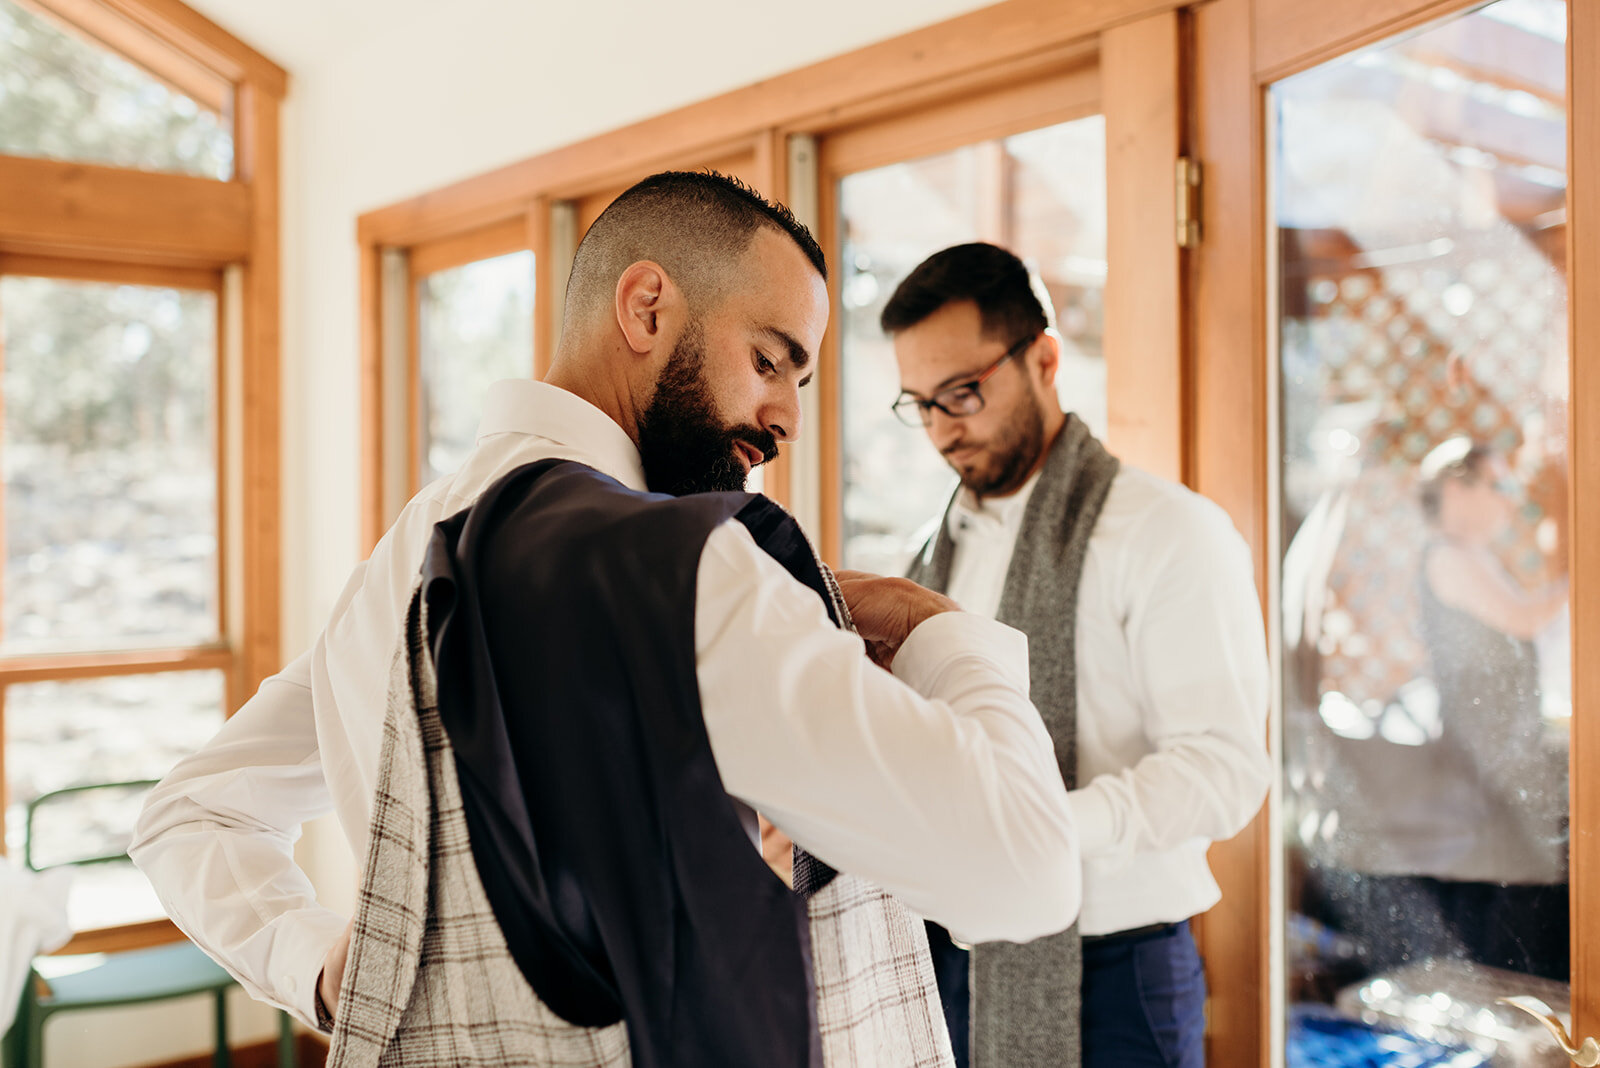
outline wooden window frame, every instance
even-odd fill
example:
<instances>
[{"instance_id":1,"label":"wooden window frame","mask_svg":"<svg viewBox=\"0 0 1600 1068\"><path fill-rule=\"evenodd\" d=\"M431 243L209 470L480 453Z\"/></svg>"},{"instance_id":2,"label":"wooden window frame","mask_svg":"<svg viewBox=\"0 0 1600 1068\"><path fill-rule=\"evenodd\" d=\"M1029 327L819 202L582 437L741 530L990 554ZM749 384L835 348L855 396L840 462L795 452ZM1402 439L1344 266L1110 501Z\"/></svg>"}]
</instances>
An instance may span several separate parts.
<instances>
[{"instance_id":1,"label":"wooden window frame","mask_svg":"<svg viewBox=\"0 0 1600 1068\"><path fill-rule=\"evenodd\" d=\"M1208 232L1185 275L1192 290L1190 336L1194 351L1192 485L1224 507L1250 543L1274 648L1274 679L1280 662L1271 612L1277 600L1273 503L1275 476L1271 306L1265 127L1267 93L1274 82L1360 48L1476 6L1479 0L1353 0L1347 4L1307 5L1299 0L1216 0L1196 8L1188 31L1194 70L1189 135L1206 169L1200 214ZM1579 297L1600 287L1600 10L1592 3L1568 1L1568 259L1570 392L1569 517L1574 532L1600 525L1600 305ZM1276 788L1267 808L1242 835L1212 848L1212 868L1223 888L1222 903L1199 919L1198 930L1211 943L1249 946L1249 953L1229 955L1224 968L1207 967L1214 994L1219 983L1244 995L1214 1001L1210 1016L1211 1054L1220 1064L1281 1064L1271 978L1272 959L1283 950L1272 923L1281 889L1274 873ZM1600 916L1600 794L1579 771L1600 766L1600 730L1586 713L1600 698L1600 661L1578 654L1600 629L1600 542L1576 535L1570 539L1573 699L1570 778L1573 796L1570 866L1574 1035L1600 1034L1600 938L1582 933L1583 918Z\"/></svg>"},{"instance_id":2,"label":"wooden window frame","mask_svg":"<svg viewBox=\"0 0 1600 1068\"><path fill-rule=\"evenodd\" d=\"M279 110L288 82L282 68L177 0L25 0L233 121L235 174L227 181L58 160L0 155L0 273L199 289L217 293L218 630L220 641L195 646L81 653L0 657L0 739L6 684L192 670L223 670L226 678L226 712L231 714L280 663L280 237ZM183 937L169 921L162 919L76 933L60 953L112 951L169 942ZM4 759L0 752L0 796L4 796Z\"/></svg>"}]
</instances>

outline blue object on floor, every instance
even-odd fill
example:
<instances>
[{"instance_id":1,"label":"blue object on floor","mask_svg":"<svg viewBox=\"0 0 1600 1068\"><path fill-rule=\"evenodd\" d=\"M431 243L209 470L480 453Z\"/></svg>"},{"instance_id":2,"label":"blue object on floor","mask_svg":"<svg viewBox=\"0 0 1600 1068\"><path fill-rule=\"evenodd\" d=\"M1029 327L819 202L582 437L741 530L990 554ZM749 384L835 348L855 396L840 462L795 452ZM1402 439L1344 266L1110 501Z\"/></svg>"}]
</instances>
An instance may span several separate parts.
<instances>
[{"instance_id":1,"label":"blue object on floor","mask_svg":"<svg viewBox=\"0 0 1600 1068\"><path fill-rule=\"evenodd\" d=\"M1489 1068L1490 1059L1464 1046L1443 1044L1418 1038L1402 1032L1383 1029L1353 1019L1326 1015L1325 1010L1296 1007L1290 1013L1286 1054L1286 1068Z\"/></svg>"}]
</instances>

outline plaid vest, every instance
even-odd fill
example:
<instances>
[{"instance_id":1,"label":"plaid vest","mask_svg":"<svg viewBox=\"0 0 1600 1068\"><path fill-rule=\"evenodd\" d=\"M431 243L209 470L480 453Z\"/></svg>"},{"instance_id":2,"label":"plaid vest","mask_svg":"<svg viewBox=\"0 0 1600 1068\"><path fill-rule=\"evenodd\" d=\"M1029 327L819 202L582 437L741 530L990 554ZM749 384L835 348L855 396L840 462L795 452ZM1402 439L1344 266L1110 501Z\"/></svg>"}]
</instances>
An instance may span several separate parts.
<instances>
[{"instance_id":1,"label":"plaid vest","mask_svg":"<svg viewBox=\"0 0 1600 1068\"><path fill-rule=\"evenodd\" d=\"M394 659L369 843L329 1064L341 1068L387 1065L427 1066L509 1064L575 1068L621 1068L631 1065L625 1024L584 1028L564 1021L538 999L510 955L474 862L451 745L440 721L423 600L414 594L405 635ZM876 887L841 873L807 900L821 1059L825 1068L946 1068L953 1063L921 921Z\"/></svg>"}]
</instances>

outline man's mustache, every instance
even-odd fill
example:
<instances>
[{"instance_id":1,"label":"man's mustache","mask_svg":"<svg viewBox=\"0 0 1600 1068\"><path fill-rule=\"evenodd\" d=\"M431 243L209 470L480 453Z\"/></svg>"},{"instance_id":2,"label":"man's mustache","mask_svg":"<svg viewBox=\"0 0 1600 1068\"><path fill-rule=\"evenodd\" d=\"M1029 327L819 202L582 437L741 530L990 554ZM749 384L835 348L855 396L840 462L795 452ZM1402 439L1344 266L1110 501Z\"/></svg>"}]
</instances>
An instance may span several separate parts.
<instances>
[{"instance_id":1,"label":"man's mustache","mask_svg":"<svg viewBox=\"0 0 1600 1068\"><path fill-rule=\"evenodd\" d=\"M769 463L776 459L778 452L778 446L775 435L771 432L754 428L744 428L731 431L730 438L751 445L761 453L763 463Z\"/></svg>"}]
</instances>

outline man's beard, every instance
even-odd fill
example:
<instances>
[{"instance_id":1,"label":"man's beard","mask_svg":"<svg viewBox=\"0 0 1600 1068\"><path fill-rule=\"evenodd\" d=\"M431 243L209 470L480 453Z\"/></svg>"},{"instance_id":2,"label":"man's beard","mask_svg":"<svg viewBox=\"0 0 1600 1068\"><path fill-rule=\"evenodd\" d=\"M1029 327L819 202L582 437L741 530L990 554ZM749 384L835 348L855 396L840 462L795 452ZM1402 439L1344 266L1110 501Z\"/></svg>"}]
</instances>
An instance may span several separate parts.
<instances>
[{"instance_id":1,"label":"man's beard","mask_svg":"<svg viewBox=\"0 0 1600 1068\"><path fill-rule=\"evenodd\" d=\"M963 485L978 498L1008 494L1020 488L1036 464L1044 446L1044 415L1036 397L1029 392L1018 406L1013 419L998 431L993 442L973 460L971 467L959 467L952 463Z\"/></svg>"},{"instance_id":2,"label":"man's beard","mask_svg":"<svg viewBox=\"0 0 1600 1068\"><path fill-rule=\"evenodd\" d=\"M657 383L656 392L639 421L639 446L648 488L653 492L681 496L689 493L744 490L747 474L734 448L742 440L760 451L765 463L777 457L777 440L771 432L754 427L728 427L720 421L704 371L704 344L699 322L694 322L679 341Z\"/></svg>"}]
</instances>

